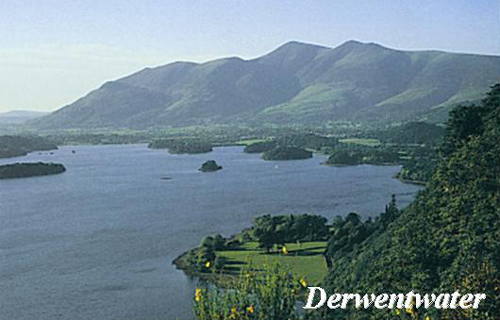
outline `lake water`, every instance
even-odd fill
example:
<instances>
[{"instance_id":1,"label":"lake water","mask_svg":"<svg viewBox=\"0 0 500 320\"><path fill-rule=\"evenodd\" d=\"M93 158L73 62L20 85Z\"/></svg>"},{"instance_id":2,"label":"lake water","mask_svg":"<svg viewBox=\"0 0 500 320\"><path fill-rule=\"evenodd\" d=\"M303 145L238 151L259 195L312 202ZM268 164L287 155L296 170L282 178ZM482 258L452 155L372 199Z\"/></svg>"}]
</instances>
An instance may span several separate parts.
<instances>
[{"instance_id":1,"label":"lake water","mask_svg":"<svg viewBox=\"0 0 500 320\"><path fill-rule=\"evenodd\" d=\"M259 154L244 154L241 147L216 148L211 154L191 155L170 155L164 150L150 150L144 145L62 147L55 152L32 153L24 157L0 160L0 164L24 161L61 162L68 171L59 175L9 180L0 180L0 319L190 319L195 282L173 267L170 262L184 251L197 245L203 236L216 233L231 235L250 225L253 217L267 213L285 214L312 213L321 214L329 218L356 210L364 217L377 216L395 193L401 206L408 204L420 188L391 178L400 167L387 166L326 167L319 164L326 159L320 155L308 160L279 162L262 161ZM214 173L202 173L196 170L207 159L215 159L224 169Z\"/></svg>"}]
</instances>

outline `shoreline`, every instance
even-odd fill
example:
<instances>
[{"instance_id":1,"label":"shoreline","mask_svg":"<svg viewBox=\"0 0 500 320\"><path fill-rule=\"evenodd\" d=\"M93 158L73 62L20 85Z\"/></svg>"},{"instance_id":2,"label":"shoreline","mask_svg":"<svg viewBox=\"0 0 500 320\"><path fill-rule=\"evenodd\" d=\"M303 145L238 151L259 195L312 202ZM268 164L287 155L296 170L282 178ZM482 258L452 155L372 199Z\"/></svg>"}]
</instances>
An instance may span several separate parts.
<instances>
[{"instance_id":1,"label":"shoreline","mask_svg":"<svg viewBox=\"0 0 500 320\"><path fill-rule=\"evenodd\" d=\"M426 181L416 180L407 179L401 178L398 177L397 174L392 177L404 183L416 185L422 186L426 186L427 182Z\"/></svg>"}]
</instances>

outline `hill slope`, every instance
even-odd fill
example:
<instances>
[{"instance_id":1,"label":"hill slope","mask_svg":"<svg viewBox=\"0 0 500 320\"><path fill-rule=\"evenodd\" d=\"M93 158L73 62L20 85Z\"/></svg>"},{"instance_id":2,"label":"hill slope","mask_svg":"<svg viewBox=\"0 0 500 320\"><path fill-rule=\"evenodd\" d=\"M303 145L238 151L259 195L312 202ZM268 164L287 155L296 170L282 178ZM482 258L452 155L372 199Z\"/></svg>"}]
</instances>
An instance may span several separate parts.
<instances>
[{"instance_id":1,"label":"hill slope","mask_svg":"<svg viewBox=\"0 0 500 320\"><path fill-rule=\"evenodd\" d=\"M31 124L40 129L124 127L129 128L141 128L220 123L235 123L260 124L264 122L282 124L320 124L330 121L346 120L360 122L397 121L420 118L432 121L443 121L451 106L462 102L478 100L500 76L500 57L427 51L409 52L390 49L376 44L350 41L335 48L330 48L295 42L287 43L269 54L250 60L227 58L200 64L185 62L178 62L152 69L148 68L129 76L106 84L71 104L43 118L34 120Z\"/></svg>"},{"instance_id":2,"label":"hill slope","mask_svg":"<svg viewBox=\"0 0 500 320\"><path fill-rule=\"evenodd\" d=\"M406 293L411 290L422 293L451 293L457 290L463 293L485 293L488 297L478 310L417 310L413 317L402 315L405 319L474 319L480 320L497 319L500 312L500 194L500 156L499 152L500 124L500 86L496 85L484 101L481 107L459 107L451 112L441 154L441 159L426 189L419 194L415 201L381 231L375 233L368 239L334 258L329 274L322 285L330 292ZM328 319L395 319L394 310L329 310L325 308L318 314L310 314L309 318Z\"/></svg>"}]
</instances>

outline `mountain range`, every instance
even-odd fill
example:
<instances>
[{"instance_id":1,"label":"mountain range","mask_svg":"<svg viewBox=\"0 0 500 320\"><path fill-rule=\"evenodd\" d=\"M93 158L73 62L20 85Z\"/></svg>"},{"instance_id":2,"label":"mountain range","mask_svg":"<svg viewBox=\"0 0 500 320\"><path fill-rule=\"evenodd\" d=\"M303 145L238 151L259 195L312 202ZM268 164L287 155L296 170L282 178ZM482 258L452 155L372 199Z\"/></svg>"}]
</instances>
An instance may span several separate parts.
<instances>
[{"instance_id":1,"label":"mountain range","mask_svg":"<svg viewBox=\"0 0 500 320\"><path fill-rule=\"evenodd\" d=\"M42 116L48 114L48 112L43 112L23 110L11 110L13 111L3 112L5 113L0 113L0 124L12 124L12 125L24 123L25 122Z\"/></svg>"},{"instance_id":2,"label":"mountain range","mask_svg":"<svg viewBox=\"0 0 500 320\"><path fill-rule=\"evenodd\" d=\"M377 44L349 41L334 48L296 42L290 42L263 56L249 60L232 57L215 60L204 63L177 62L154 68L147 68L118 80L108 82L74 102L48 115L31 121L31 125L38 129L93 128L124 128L139 129L217 124L250 125L272 124L283 125L318 125L341 121L377 124L421 120L432 122L441 122L445 120L450 109L457 104L477 102L500 77L500 57L435 51L406 51L391 49Z\"/></svg>"}]
</instances>

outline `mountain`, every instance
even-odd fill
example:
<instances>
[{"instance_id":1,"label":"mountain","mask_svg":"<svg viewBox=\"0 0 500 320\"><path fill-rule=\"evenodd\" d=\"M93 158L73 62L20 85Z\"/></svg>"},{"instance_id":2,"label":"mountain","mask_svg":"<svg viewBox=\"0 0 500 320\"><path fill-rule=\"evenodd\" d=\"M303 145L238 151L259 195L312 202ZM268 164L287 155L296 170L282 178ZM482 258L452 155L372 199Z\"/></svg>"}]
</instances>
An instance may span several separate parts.
<instances>
[{"instance_id":1,"label":"mountain","mask_svg":"<svg viewBox=\"0 0 500 320\"><path fill-rule=\"evenodd\" d=\"M0 124L20 124L25 122L48 114L48 112L27 111L25 110L14 110L12 111L7 112L3 113L0 113Z\"/></svg>"},{"instance_id":2,"label":"mountain","mask_svg":"<svg viewBox=\"0 0 500 320\"><path fill-rule=\"evenodd\" d=\"M460 103L477 101L500 76L500 57L432 51L404 51L387 48L377 44L349 41L335 48L331 48L296 42L289 42L268 54L255 59L226 58L203 63L177 62L152 69L148 68L126 77L106 83L96 90L49 115L31 122L38 129L119 127L141 129L154 127L179 126L202 124L240 124L259 125L263 123L316 125L332 121L350 121L363 123L376 123L412 120L416 119L434 122L444 121L450 108Z\"/></svg>"}]
</instances>

